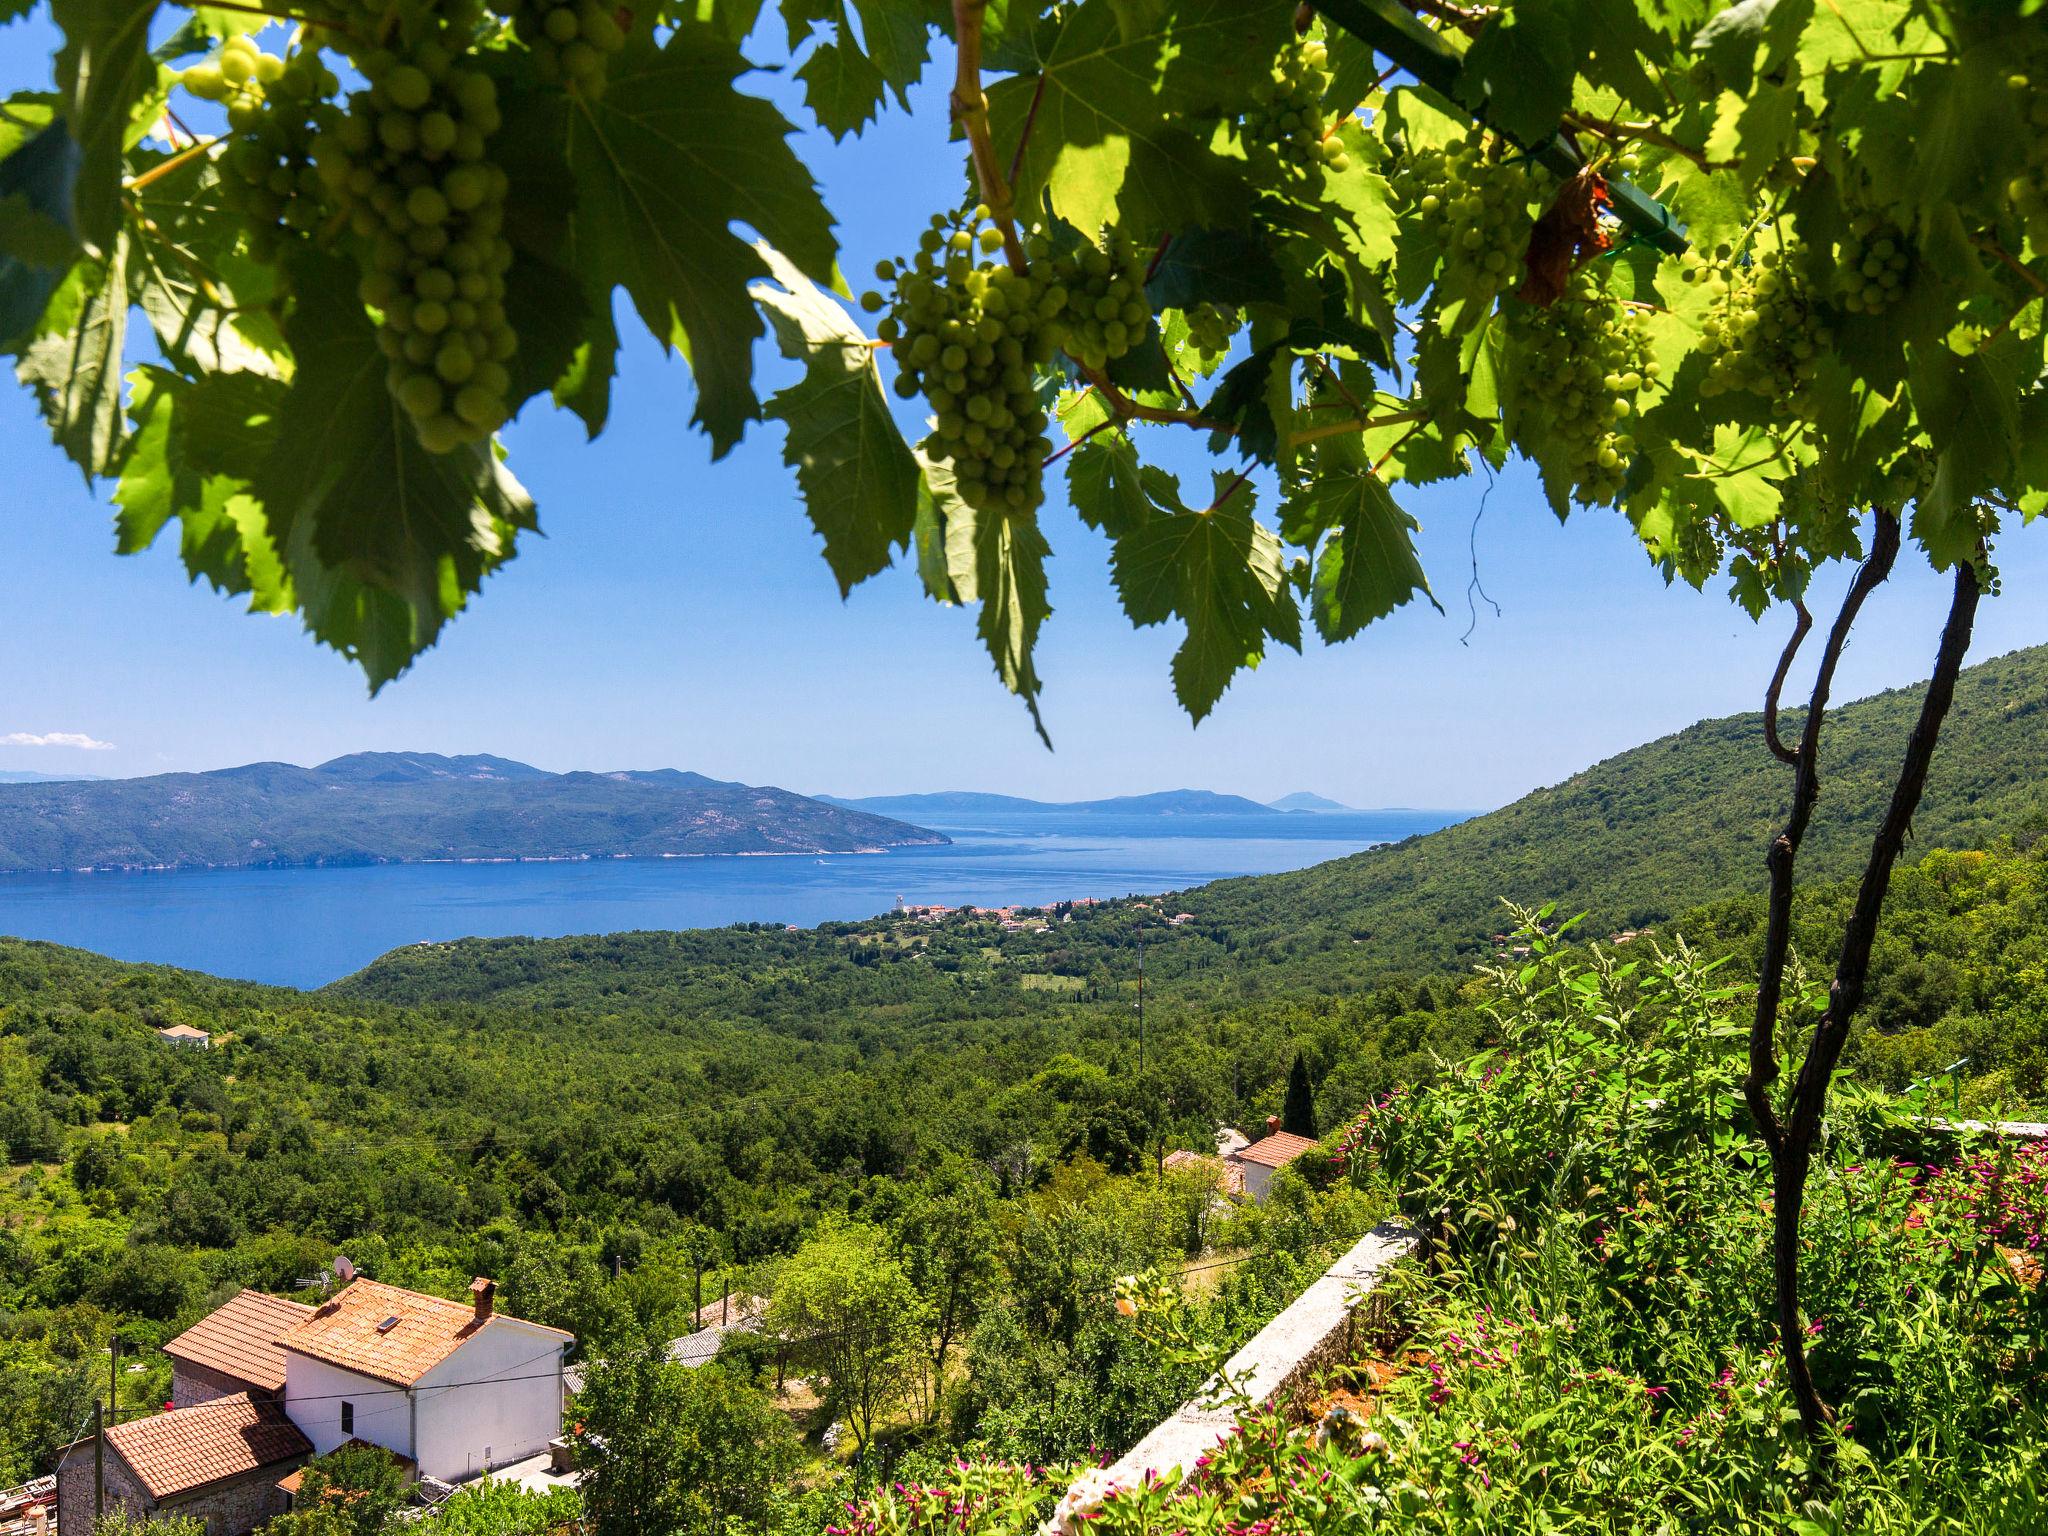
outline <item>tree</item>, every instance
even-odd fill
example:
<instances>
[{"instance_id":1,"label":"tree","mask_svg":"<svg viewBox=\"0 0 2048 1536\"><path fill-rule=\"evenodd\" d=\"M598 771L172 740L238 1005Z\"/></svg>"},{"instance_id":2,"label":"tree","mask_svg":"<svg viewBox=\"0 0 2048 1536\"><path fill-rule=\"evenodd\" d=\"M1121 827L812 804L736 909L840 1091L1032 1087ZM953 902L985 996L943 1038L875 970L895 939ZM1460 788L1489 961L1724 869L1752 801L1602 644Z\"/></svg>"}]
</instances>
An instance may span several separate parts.
<instances>
[{"instance_id":1,"label":"tree","mask_svg":"<svg viewBox=\"0 0 2048 1536\"><path fill-rule=\"evenodd\" d=\"M1282 1129L1293 1134L1312 1138L1317 1134L1313 1093L1304 1056L1297 1052L1290 1067L1282 1116Z\"/></svg>"},{"instance_id":2,"label":"tree","mask_svg":"<svg viewBox=\"0 0 2048 1536\"><path fill-rule=\"evenodd\" d=\"M693 1369L668 1359L661 1340L649 1340L591 1368L581 1400L582 1421L577 1433L584 1510L595 1536L720 1536L733 1523L759 1524L767 1514L776 1483L793 1469L800 1454L793 1429L759 1389L714 1363Z\"/></svg>"},{"instance_id":3,"label":"tree","mask_svg":"<svg viewBox=\"0 0 2048 1536\"><path fill-rule=\"evenodd\" d=\"M290 1536L379 1536L392 1515L406 1504L409 1493L408 1480L398 1461L388 1451L372 1446L348 1443L307 1464L302 1474L294 1509L278 1529Z\"/></svg>"},{"instance_id":4,"label":"tree","mask_svg":"<svg viewBox=\"0 0 2048 1536\"><path fill-rule=\"evenodd\" d=\"M867 1445L879 1416L909 1388L928 1338L930 1319L901 1262L891 1253L883 1234L871 1227L847 1224L808 1241L778 1272L768 1312L768 1328L787 1343L792 1359L807 1363L827 1379L827 1404L845 1417L859 1446Z\"/></svg>"},{"instance_id":5,"label":"tree","mask_svg":"<svg viewBox=\"0 0 2048 1536\"><path fill-rule=\"evenodd\" d=\"M994 1251L998 1238L992 1195L979 1170L955 1162L927 1181L895 1222L895 1235L905 1272L930 1317L931 1390L927 1407L928 1417L936 1417L942 1399L949 1357L975 1324L983 1302L1000 1278Z\"/></svg>"}]
</instances>

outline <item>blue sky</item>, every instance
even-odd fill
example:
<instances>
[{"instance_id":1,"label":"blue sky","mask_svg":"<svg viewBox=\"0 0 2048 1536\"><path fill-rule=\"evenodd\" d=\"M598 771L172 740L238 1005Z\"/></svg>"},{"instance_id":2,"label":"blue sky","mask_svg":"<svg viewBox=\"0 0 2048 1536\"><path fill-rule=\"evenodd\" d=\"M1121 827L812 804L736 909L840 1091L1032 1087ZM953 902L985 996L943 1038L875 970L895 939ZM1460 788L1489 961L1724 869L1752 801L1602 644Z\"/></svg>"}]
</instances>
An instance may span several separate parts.
<instances>
[{"instance_id":1,"label":"blue sky","mask_svg":"<svg viewBox=\"0 0 2048 1536\"><path fill-rule=\"evenodd\" d=\"M507 432L514 468L538 499L544 530L410 673L371 701L356 670L283 619L246 617L232 601L186 583L171 538L142 557L115 558L105 491L90 491L50 444L23 390L0 390L0 568L10 576L0 627L0 768L139 774L273 758L305 763L364 748L496 752L552 768L681 766L728 778L848 795L961 787L1070 798L1190 785L1268 798L1306 787L1358 805L1489 807L1700 717L1754 708L1786 626L1775 617L1756 627L1719 593L1666 589L1617 513L1581 512L1561 528L1519 467L1500 477L1473 541L1488 594L1467 644L1468 545L1483 479L1405 493L1443 614L1418 603L1345 646L1279 654L1235 684L1209 720L1192 729L1173 704L1166 674L1178 630L1131 631L1108 584L1105 543L1058 503L1046 508L1054 608L1040 650L1052 754L989 671L968 613L929 604L907 568L878 576L842 605L779 457L779 428L758 428L720 465L688 429L690 377L642 336L627 346L610 430L591 446L574 420L534 404ZM840 146L815 130L799 140L840 218L844 270L857 275L912 242L926 215L955 198L962 173L934 90L915 119L896 112ZM1844 694L1864 693L1924 676L1945 602L1945 583L1916 563L1875 601L1841 671ZM2048 531L2009 534L2000 555L2006 595L1984 606L1974 658L2048 640ZM0 90L46 84L51 37L40 21L0 28ZM109 749L6 744L53 733L89 736ZM1191 485L1197 460L1174 456Z\"/></svg>"}]
</instances>

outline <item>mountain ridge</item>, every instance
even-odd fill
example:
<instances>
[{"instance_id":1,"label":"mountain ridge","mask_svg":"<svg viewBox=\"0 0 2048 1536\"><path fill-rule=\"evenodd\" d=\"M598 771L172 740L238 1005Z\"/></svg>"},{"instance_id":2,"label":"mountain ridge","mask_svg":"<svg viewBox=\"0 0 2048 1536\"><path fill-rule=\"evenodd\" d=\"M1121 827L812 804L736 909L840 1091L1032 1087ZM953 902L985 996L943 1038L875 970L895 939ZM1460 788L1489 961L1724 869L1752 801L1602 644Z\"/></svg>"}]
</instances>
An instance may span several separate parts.
<instances>
[{"instance_id":1,"label":"mountain ridge","mask_svg":"<svg viewBox=\"0 0 2048 1536\"><path fill-rule=\"evenodd\" d=\"M1184 789L1070 802L1049 802L1023 797L971 791L948 791L864 797L817 796L824 802L878 814L901 816L945 812L1032 815L1254 815L1284 814L1249 798L1210 791Z\"/></svg>"},{"instance_id":2,"label":"mountain ridge","mask_svg":"<svg viewBox=\"0 0 2048 1536\"><path fill-rule=\"evenodd\" d=\"M288 867L412 862L846 852L949 842L942 833L769 786L748 786L673 769L553 773L505 758L400 752L350 754L310 768L281 761L117 780L0 784L0 873L209 867Z\"/></svg>"}]
</instances>

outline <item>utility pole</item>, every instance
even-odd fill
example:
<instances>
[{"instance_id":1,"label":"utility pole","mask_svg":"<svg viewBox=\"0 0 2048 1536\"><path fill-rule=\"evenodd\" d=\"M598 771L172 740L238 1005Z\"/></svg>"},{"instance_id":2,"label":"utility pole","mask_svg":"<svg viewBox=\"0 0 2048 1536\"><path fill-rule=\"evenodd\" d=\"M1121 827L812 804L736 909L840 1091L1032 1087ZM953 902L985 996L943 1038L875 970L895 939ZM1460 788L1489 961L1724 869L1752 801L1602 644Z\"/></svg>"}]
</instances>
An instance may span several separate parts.
<instances>
[{"instance_id":1,"label":"utility pole","mask_svg":"<svg viewBox=\"0 0 2048 1536\"><path fill-rule=\"evenodd\" d=\"M1142 1075L1145 1063L1144 998L1144 955L1143 926L1141 921L1134 926L1137 942L1138 983L1137 1012L1138 1040L1138 1071Z\"/></svg>"}]
</instances>

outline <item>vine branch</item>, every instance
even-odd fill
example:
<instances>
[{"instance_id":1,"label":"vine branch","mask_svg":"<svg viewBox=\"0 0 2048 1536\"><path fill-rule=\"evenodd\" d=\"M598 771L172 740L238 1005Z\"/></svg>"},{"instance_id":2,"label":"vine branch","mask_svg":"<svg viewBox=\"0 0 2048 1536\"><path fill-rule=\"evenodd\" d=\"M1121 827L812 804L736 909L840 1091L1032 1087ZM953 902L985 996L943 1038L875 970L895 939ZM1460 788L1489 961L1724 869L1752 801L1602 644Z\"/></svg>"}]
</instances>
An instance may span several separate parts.
<instances>
[{"instance_id":1,"label":"vine branch","mask_svg":"<svg viewBox=\"0 0 2048 1536\"><path fill-rule=\"evenodd\" d=\"M1766 693L1764 712L1764 731L1767 745L1774 756L1788 765L1796 767L1799 761L1796 751L1785 746L1779 732L1779 713L1781 693L1796 655L1812 626L1812 616L1804 601L1795 601L1796 624L1793 632L1784 648Z\"/></svg>"},{"instance_id":2,"label":"vine branch","mask_svg":"<svg viewBox=\"0 0 2048 1536\"><path fill-rule=\"evenodd\" d=\"M1004 251L1012 270L1022 275L1027 269L1026 256L1015 225L1012 189L1000 166L990 130L987 99L981 87L982 26L987 0L952 0L957 52L955 82L951 96L951 113L968 140L982 199L1002 237ZM1024 143L1021 138L1018 151L1020 163Z\"/></svg>"}]
</instances>

